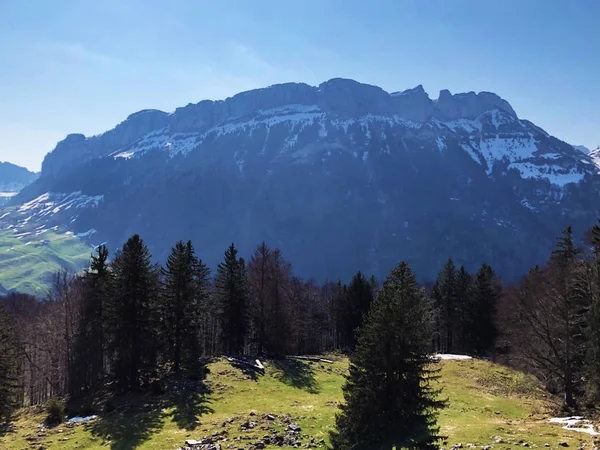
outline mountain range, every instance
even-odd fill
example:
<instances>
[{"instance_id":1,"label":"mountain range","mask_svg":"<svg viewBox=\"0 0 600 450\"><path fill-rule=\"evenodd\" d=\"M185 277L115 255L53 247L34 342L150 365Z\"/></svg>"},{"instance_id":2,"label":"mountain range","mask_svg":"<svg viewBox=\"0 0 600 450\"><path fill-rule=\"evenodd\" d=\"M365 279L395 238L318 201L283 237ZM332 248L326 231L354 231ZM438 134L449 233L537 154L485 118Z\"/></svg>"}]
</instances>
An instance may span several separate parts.
<instances>
[{"instance_id":1,"label":"mountain range","mask_svg":"<svg viewBox=\"0 0 600 450\"><path fill-rule=\"evenodd\" d=\"M44 158L41 175L10 200L10 206L0 212L0 236L13 239L11 246L39 245L50 232L71 250L68 267L84 264L82 245L89 250L104 242L115 252L133 232L142 235L156 260L163 263L175 241L191 239L204 260L214 268L228 245L233 241L243 255L248 255L264 239L271 247L280 247L298 275L323 280L347 279L358 270L381 277L402 258L410 262L422 281L432 280L448 258L473 270L485 260L507 281L515 281L533 265L543 263L562 228L570 223L580 235L600 217L600 150L587 153L555 137L526 119L520 118L507 101L490 92L452 94L446 89L432 100L421 86L391 94L380 88L346 79L333 79L316 86L292 82L244 92L222 101L200 101L168 113L156 110L138 111L109 131L92 137L71 133ZM0 279L6 289L18 289L13 280ZM0 237L0 265L3 250Z\"/></svg>"}]
</instances>

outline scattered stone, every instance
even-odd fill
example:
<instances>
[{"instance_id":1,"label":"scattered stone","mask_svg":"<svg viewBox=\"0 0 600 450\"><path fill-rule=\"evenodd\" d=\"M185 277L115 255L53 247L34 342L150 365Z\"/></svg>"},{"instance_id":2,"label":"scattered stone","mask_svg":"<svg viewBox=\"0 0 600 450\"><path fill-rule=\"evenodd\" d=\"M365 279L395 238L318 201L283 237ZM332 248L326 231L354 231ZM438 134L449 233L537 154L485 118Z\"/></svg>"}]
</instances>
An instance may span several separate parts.
<instances>
[{"instance_id":1,"label":"scattered stone","mask_svg":"<svg viewBox=\"0 0 600 450\"><path fill-rule=\"evenodd\" d=\"M545 443L544 446L545 447L550 447L550 444L549 443Z\"/></svg>"},{"instance_id":2,"label":"scattered stone","mask_svg":"<svg viewBox=\"0 0 600 450\"><path fill-rule=\"evenodd\" d=\"M504 439L500 436L494 436L493 439L495 443L499 444L504 442Z\"/></svg>"},{"instance_id":3,"label":"scattered stone","mask_svg":"<svg viewBox=\"0 0 600 450\"><path fill-rule=\"evenodd\" d=\"M250 416L256 416L256 412L255 410L251 410L249 413Z\"/></svg>"},{"instance_id":4,"label":"scattered stone","mask_svg":"<svg viewBox=\"0 0 600 450\"><path fill-rule=\"evenodd\" d=\"M266 420L270 420L272 421L276 419L276 416L272 414L268 414L266 417Z\"/></svg>"},{"instance_id":5,"label":"scattered stone","mask_svg":"<svg viewBox=\"0 0 600 450\"><path fill-rule=\"evenodd\" d=\"M288 431L295 432L293 433L298 433L301 431L301 427L296 423L295 422L291 422L288 426Z\"/></svg>"},{"instance_id":6,"label":"scattered stone","mask_svg":"<svg viewBox=\"0 0 600 450\"><path fill-rule=\"evenodd\" d=\"M240 425L240 429L243 431L248 429L252 429L256 427L257 424L254 422L250 421L246 421Z\"/></svg>"},{"instance_id":7,"label":"scattered stone","mask_svg":"<svg viewBox=\"0 0 600 450\"><path fill-rule=\"evenodd\" d=\"M564 441L560 441L558 445L562 447L567 447L570 445L566 442Z\"/></svg>"}]
</instances>

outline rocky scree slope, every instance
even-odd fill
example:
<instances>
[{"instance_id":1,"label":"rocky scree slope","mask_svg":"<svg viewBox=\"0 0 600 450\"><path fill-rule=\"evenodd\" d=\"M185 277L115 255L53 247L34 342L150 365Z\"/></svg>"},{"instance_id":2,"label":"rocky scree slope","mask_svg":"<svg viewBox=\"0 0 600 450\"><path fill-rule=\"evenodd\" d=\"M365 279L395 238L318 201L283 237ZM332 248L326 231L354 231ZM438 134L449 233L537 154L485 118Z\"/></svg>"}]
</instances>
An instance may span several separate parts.
<instances>
[{"instance_id":1,"label":"rocky scree slope","mask_svg":"<svg viewBox=\"0 0 600 450\"><path fill-rule=\"evenodd\" d=\"M344 79L333 79L315 87L295 82L242 93L222 101L204 101L177 109L171 114L150 109L135 113L111 130L97 136L70 135L45 157L41 177L13 199L14 206L30 202L50 211L50 215L91 246L104 242L114 251L133 233L141 233L157 260L162 262L177 239L192 239L203 258L214 268L231 240L247 256L261 240L282 248L298 275L332 280L347 279L357 270L382 276L402 258L411 262L422 280L431 280L449 256L472 270L486 260L507 280L517 280L532 264L543 263L562 226L570 224L583 233L599 216L597 157L585 154L524 119L519 118L508 102L489 92L454 94L445 90L432 100L421 86L401 92L388 93L380 88ZM49 206L75 195L96 199L75 210ZM10 219L17 230L19 219L10 215L0 221L0 227Z\"/></svg>"}]
</instances>

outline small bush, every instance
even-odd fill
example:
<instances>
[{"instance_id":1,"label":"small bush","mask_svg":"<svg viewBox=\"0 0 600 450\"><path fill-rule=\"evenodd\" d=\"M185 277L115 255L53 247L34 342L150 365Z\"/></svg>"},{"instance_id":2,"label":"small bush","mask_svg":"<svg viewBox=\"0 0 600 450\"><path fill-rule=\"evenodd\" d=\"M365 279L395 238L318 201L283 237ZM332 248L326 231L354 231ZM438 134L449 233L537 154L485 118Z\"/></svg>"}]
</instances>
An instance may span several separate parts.
<instances>
[{"instance_id":1,"label":"small bush","mask_svg":"<svg viewBox=\"0 0 600 450\"><path fill-rule=\"evenodd\" d=\"M65 421L65 407L64 402L60 399L56 398L52 398L46 403L46 407L45 407L47 415L46 422L49 425L57 425Z\"/></svg>"}]
</instances>

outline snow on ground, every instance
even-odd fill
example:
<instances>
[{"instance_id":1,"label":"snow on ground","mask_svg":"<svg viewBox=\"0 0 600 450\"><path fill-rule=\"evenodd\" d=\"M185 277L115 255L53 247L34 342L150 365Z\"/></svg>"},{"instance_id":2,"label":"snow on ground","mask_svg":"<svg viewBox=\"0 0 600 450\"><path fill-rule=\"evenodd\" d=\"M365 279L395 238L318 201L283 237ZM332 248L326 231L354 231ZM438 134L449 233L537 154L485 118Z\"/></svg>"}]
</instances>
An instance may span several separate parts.
<instances>
[{"instance_id":1,"label":"snow on ground","mask_svg":"<svg viewBox=\"0 0 600 450\"><path fill-rule=\"evenodd\" d=\"M77 233L76 236L81 238L84 237L88 237L92 235L97 232L97 230L93 228L85 232L81 233Z\"/></svg>"},{"instance_id":2,"label":"snow on ground","mask_svg":"<svg viewBox=\"0 0 600 450\"><path fill-rule=\"evenodd\" d=\"M9 198L17 195L18 193L19 192L14 192L10 191L12 192L0 192L0 197L3 198Z\"/></svg>"},{"instance_id":3,"label":"snow on ground","mask_svg":"<svg viewBox=\"0 0 600 450\"><path fill-rule=\"evenodd\" d=\"M595 436L600 435L600 433L595 431L594 426L589 420L585 419L581 416L570 416L572 417L552 418L548 422L565 425L562 428L566 430L574 431L589 434Z\"/></svg>"},{"instance_id":4,"label":"snow on ground","mask_svg":"<svg viewBox=\"0 0 600 450\"><path fill-rule=\"evenodd\" d=\"M97 416L96 415L93 415L84 417L78 416L76 416L71 418L66 421L69 423L77 423L89 421L97 418Z\"/></svg>"},{"instance_id":5,"label":"snow on ground","mask_svg":"<svg viewBox=\"0 0 600 450\"><path fill-rule=\"evenodd\" d=\"M433 358L443 360L468 360L473 358L470 356L465 355L449 354L435 354L434 353Z\"/></svg>"}]
</instances>

